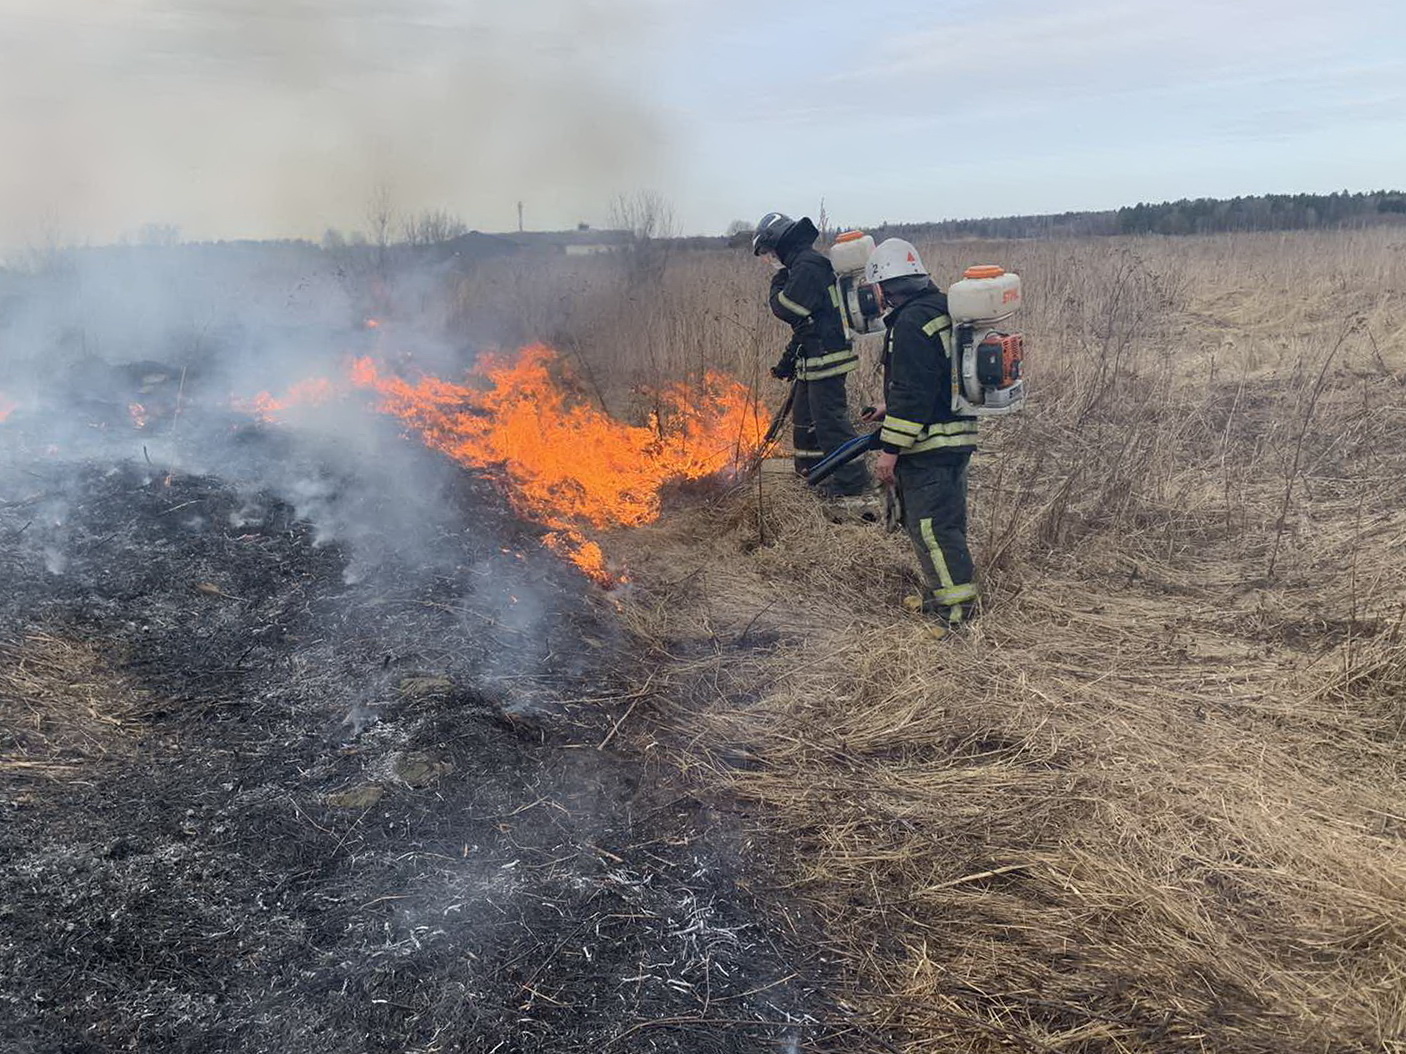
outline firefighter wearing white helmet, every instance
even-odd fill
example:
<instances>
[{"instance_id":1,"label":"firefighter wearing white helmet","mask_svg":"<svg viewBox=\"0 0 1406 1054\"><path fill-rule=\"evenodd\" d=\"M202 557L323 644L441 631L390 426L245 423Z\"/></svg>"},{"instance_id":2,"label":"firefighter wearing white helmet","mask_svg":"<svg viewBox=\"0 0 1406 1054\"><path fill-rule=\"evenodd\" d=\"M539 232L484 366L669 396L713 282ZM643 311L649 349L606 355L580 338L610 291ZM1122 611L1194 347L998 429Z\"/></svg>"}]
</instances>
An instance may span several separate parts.
<instances>
[{"instance_id":1,"label":"firefighter wearing white helmet","mask_svg":"<svg viewBox=\"0 0 1406 1054\"><path fill-rule=\"evenodd\" d=\"M881 451L874 470L879 480L898 489L904 524L919 558L925 581L924 595L904 601L909 608L937 618L942 631L954 629L970 619L978 595L966 534L968 464L977 442L977 419L955 414L951 407L953 328L944 294L931 280L916 248L906 240L888 239L876 247L866 267L866 279L879 287L886 313L883 354L884 404L866 418L881 423Z\"/></svg>"}]
</instances>

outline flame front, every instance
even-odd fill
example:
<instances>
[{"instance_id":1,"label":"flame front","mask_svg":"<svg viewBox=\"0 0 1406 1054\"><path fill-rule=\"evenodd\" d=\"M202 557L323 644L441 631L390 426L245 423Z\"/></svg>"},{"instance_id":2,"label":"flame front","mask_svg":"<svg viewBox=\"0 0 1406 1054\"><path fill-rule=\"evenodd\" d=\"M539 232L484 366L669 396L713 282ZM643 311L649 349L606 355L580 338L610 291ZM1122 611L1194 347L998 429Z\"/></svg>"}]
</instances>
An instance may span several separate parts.
<instances>
[{"instance_id":1,"label":"flame front","mask_svg":"<svg viewBox=\"0 0 1406 1054\"><path fill-rule=\"evenodd\" d=\"M551 379L556 354L542 345L525 348L516 358L485 356L478 367L485 386L457 384L427 376L412 382L382 373L370 358L354 362L352 382L378 392L382 408L416 428L427 444L469 467L500 469L510 485L509 497L518 513L552 529L546 542L602 583L611 581L600 546L586 537L585 530L644 525L659 517L661 487L672 481L701 479L743 462L759 448L766 427L745 388L720 374L709 374L697 391L678 386L661 393L661 416L646 427L625 424L592 407L570 403L566 392Z\"/></svg>"},{"instance_id":2,"label":"flame front","mask_svg":"<svg viewBox=\"0 0 1406 1054\"><path fill-rule=\"evenodd\" d=\"M10 399L2 392L0 392L0 422L4 422L18 407L18 404Z\"/></svg>"},{"instance_id":3,"label":"flame front","mask_svg":"<svg viewBox=\"0 0 1406 1054\"><path fill-rule=\"evenodd\" d=\"M504 480L516 513L551 529L544 542L604 585L615 583L600 545L587 536L587 530L645 525L659 517L662 487L673 481L702 479L746 462L760 448L766 425L744 386L724 376L710 372L698 387L675 386L659 394L659 412L646 427L621 423L599 409L573 402L551 374L558 361L552 350L536 344L511 357L490 354L479 361L477 383L459 384L426 375L412 381L388 374L369 357L351 363L351 384L377 393L380 410L400 418L416 430L426 444L468 467L495 470ZM323 403L347 395L346 384L312 377L294 385L280 398L266 392L234 401L235 408L268 422L298 407Z\"/></svg>"},{"instance_id":4,"label":"flame front","mask_svg":"<svg viewBox=\"0 0 1406 1054\"><path fill-rule=\"evenodd\" d=\"M273 422L288 410L297 406L316 405L330 401L338 394L336 388L331 381L325 378L310 378L295 383L283 398L277 398L267 391L263 391L248 399L234 399L234 408L267 422Z\"/></svg>"}]
</instances>

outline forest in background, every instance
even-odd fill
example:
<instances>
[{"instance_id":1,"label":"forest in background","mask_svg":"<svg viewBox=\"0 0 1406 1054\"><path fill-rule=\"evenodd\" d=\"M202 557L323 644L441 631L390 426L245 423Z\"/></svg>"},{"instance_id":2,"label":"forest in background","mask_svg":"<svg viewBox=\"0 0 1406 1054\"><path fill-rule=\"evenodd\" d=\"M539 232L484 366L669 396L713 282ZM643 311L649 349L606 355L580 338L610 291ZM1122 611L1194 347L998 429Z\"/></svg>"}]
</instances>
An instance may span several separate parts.
<instances>
[{"instance_id":1,"label":"forest in background","mask_svg":"<svg viewBox=\"0 0 1406 1054\"><path fill-rule=\"evenodd\" d=\"M953 220L929 223L885 225L874 230L911 239L972 237L979 238L1013 238L1147 234L1184 235L1252 231L1336 229L1406 223L1406 193L1395 189L1353 193L1345 191L1328 194L1271 194L1224 199L1200 198L1158 203L1140 203L1111 210Z\"/></svg>"}]
</instances>

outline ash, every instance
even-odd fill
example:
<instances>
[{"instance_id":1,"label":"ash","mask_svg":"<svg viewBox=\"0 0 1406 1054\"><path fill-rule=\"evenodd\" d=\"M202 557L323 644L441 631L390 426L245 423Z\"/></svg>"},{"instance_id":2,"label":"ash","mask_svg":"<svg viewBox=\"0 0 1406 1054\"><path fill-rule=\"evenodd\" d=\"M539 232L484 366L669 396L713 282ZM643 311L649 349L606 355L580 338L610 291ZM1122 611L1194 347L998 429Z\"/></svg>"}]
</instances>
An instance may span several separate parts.
<instances>
[{"instance_id":1,"label":"ash","mask_svg":"<svg viewBox=\"0 0 1406 1054\"><path fill-rule=\"evenodd\" d=\"M256 431L243 443L240 470L220 475L165 469L143 458L15 459L0 471L0 1049L17 1053L106 1051L355 1052L747 1051L816 1049L820 1001L788 911L756 900L737 823L690 796L676 778L615 747L599 749L621 715L623 644L612 612L588 583L548 554L484 482L419 453L454 516L387 515L394 490L349 497L344 474L291 465L275 434Z\"/></svg>"}]
</instances>

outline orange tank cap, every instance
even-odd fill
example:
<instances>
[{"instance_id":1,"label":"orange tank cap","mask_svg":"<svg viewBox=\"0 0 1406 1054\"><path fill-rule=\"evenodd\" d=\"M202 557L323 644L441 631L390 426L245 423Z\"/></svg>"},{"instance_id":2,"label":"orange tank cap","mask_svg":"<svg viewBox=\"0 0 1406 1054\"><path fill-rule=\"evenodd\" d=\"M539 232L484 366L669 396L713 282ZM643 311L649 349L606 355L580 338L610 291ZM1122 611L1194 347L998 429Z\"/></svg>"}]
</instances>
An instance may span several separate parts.
<instances>
[{"instance_id":1,"label":"orange tank cap","mask_svg":"<svg viewBox=\"0 0 1406 1054\"><path fill-rule=\"evenodd\" d=\"M1006 273L1002 267L994 265L978 265L969 267L964 271L964 277L970 279L990 279L1002 277Z\"/></svg>"},{"instance_id":2,"label":"orange tank cap","mask_svg":"<svg viewBox=\"0 0 1406 1054\"><path fill-rule=\"evenodd\" d=\"M851 230L840 234L835 238L835 243L838 244L856 240L863 238L866 234L861 230Z\"/></svg>"}]
</instances>

